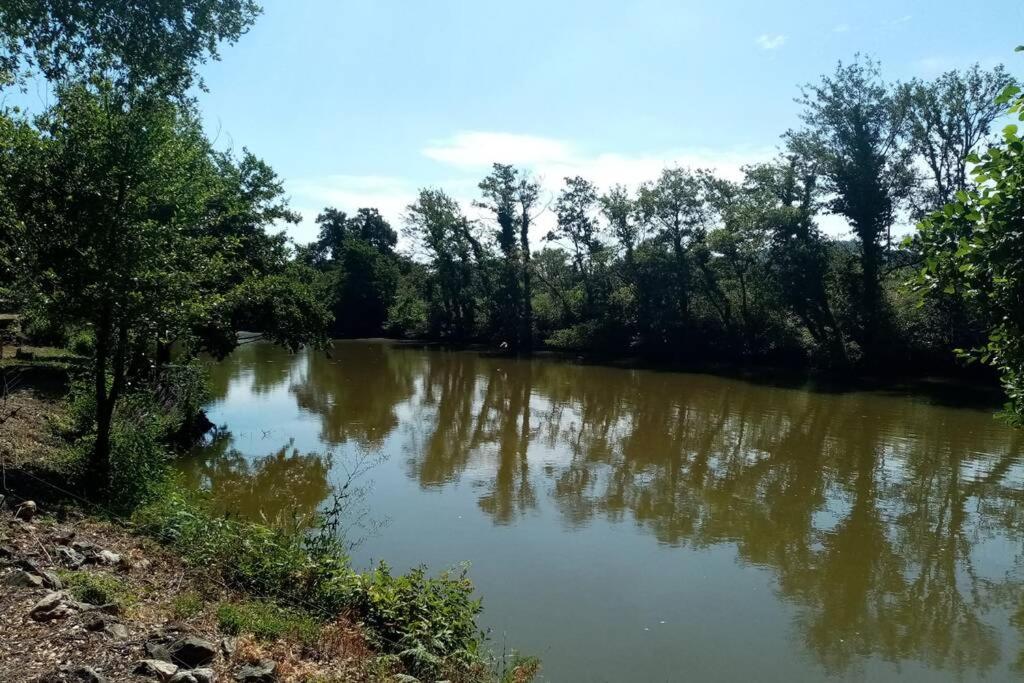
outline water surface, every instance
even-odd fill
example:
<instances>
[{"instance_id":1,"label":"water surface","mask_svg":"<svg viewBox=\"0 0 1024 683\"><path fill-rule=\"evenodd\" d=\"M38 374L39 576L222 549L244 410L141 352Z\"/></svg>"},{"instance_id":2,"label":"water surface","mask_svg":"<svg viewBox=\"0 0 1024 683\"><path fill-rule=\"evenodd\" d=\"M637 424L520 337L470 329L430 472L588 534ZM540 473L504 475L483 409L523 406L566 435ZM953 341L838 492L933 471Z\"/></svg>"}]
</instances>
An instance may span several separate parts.
<instances>
[{"instance_id":1,"label":"water surface","mask_svg":"<svg viewBox=\"0 0 1024 683\"><path fill-rule=\"evenodd\" d=\"M486 605L482 620L500 651L505 643L543 658L545 681L999 681L1024 679L1022 532L1024 528L1022 434L993 420L990 409L958 407L953 401L897 392L816 392L703 375L584 366L549 360L518 360L373 342L338 342L332 352L290 353L267 344L248 344L212 368L216 400L209 415L230 431L182 465L194 485L212 488L225 506L251 516L308 513L331 503L331 493L354 471L367 496L351 509L355 564L364 568L380 558L401 569L424 562L437 570L466 562Z\"/></svg>"}]
</instances>

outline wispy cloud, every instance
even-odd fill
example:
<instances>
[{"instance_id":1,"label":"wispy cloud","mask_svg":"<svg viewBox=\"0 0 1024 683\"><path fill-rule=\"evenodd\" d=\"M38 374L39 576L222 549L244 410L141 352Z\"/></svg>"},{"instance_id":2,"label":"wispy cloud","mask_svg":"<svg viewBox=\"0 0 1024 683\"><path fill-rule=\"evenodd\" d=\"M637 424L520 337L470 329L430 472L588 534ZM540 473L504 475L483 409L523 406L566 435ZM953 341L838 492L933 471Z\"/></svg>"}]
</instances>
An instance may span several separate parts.
<instances>
[{"instance_id":1,"label":"wispy cloud","mask_svg":"<svg viewBox=\"0 0 1024 683\"><path fill-rule=\"evenodd\" d=\"M570 145L564 141L538 136L499 132L471 131L462 131L448 138L431 142L422 152L426 157L464 169L487 167L496 160L500 160L504 163L533 165L563 159L571 155Z\"/></svg>"},{"instance_id":2,"label":"wispy cloud","mask_svg":"<svg viewBox=\"0 0 1024 683\"><path fill-rule=\"evenodd\" d=\"M893 27L908 23L913 19L913 15L908 14L891 20L884 21L882 25L886 27Z\"/></svg>"},{"instance_id":3,"label":"wispy cloud","mask_svg":"<svg viewBox=\"0 0 1024 683\"><path fill-rule=\"evenodd\" d=\"M780 34L762 34L755 41L758 46L765 50L775 50L781 48L787 41L787 36Z\"/></svg>"},{"instance_id":4,"label":"wispy cloud","mask_svg":"<svg viewBox=\"0 0 1024 683\"><path fill-rule=\"evenodd\" d=\"M849 32L850 28L849 24L841 23L833 27L832 32L835 33L844 33Z\"/></svg>"},{"instance_id":5,"label":"wispy cloud","mask_svg":"<svg viewBox=\"0 0 1024 683\"><path fill-rule=\"evenodd\" d=\"M552 201L560 190L565 177L583 176L603 190L620 183L634 189L645 181L654 180L665 167L707 168L726 178L740 180L743 166L772 158L776 151L770 147L717 149L709 148L681 148L637 154L613 152L587 152L569 140L556 138L495 131L460 131L449 137L432 141L422 148L421 153L442 165L441 179L427 180L408 177L341 174L292 180L286 183L303 221L288 230L297 242L308 242L316 237L315 216L325 206L334 206L349 212L365 206L375 207L397 227L403 223L406 208L422 186L439 186L459 201L471 217L483 217L482 213L470 205L478 193L476 185L494 162L511 163L529 171L541 184L544 202ZM532 237L537 241L553 227L554 216L549 210L536 221Z\"/></svg>"}]
</instances>

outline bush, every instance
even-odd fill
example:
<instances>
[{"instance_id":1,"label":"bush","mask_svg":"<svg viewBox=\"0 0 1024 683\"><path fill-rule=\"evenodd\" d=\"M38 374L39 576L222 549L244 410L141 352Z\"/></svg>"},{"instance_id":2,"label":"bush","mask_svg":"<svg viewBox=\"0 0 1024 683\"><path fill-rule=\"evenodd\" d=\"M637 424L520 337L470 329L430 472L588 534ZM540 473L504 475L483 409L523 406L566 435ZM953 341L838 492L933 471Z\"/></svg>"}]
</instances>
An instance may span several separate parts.
<instances>
[{"instance_id":1,"label":"bush","mask_svg":"<svg viewBox=\"0 0 1024 683\"><path fill-rule=\"evenodd\" d=\"M136 601L136 597L121 579L109 573L84 571L60 571L59 577L75 599L87 603L95 605L116 604L123 607L131 605Z\"/></svg>"},{"instance_id":2,"label":"bush","mask_svg":"<svg viewBox=\"0 0 1024 683\"><path fill-rule=\"evenodd\" d=\"M217 610L218 627L229 635L251 634L263 640L272 640L287 637L309 645L315 644L320 636L321 624L307 613L299 610L282 607L272 602L260 601L250 601L241 603L222 603Z\"/></svg>"},{"instance_id":3,"label":"bush","mask_svg":"<svg viewBox=\"0 0 1024 683\"><path fill-rule=\"evenodd\" d=\"M369 637L383 653L396 655L410 673L422 677L440 677L453 672L479 670L483 665L483 635L474 623L481 606L465 573L428 577L423 567L403 576L394 576L385 564L364 575L353 570L340 544L322 533L305 534L301 530L273 528L211 513L208 501L198 494L190 494L171 486L157 500L135 512L134 520L141 531L174 548L188 563L215 571L231 587L274 600L279 607L302 611L316 622L347 613L367 625ZM218 615L227 623L253 630L263 623L281 623L267 617L272 608L229 609Z\"/></svg>"}]
</instances>

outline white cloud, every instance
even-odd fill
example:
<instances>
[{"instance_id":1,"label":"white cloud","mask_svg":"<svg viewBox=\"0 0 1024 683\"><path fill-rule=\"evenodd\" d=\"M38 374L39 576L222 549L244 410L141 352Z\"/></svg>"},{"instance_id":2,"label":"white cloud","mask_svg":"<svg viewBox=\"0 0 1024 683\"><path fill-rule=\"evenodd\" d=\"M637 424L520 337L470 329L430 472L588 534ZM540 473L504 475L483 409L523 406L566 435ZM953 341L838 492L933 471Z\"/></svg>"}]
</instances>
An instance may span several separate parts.
<instances>
[{"instance_id":1,"label":"white cloud","mask_svg":"<svg viewBox=\"0 0 1024 683\"><path fill-rule=\"evenodd\" d=\"M892 27L897 26L908 23L913 19L913 15L908 14L897 18L885 21L882 25L886 27Z\"/></svg>"},{"instance_id":2,"label":"white cloud","mask_svg":"<svg viewBox=\"0 0 1024 683\"><path fill-rule=\"evenodd\" d=\"M787 41L787 36L780 34L771 35L769 34L762 34L755 41L758 46L765 50L775 50L782 47Z\"/></svg>"},{"instance_id":3,"label":"white cloud","mask_svg":"<svg viewBox=\"0 0 1024 683\"><path fill-rule=\"evenodd\" d=\"M316 238L317 230L315 219L318 213L326 206L336 207L348 212L353 212L362 207L374 207L396 225L400 224L405 208L414 197L417 187L406 179L388 176L336 174L317 178L303 178L286 181L286 186L291 194L294 206L302 216L302 221L296 226L290 226L288 232L298 243L306 243Z\"/></svg>"},{"instance_id":4,"label":"white cloud","mask_svg":"<svg viewBox=\"0 0 1024 683\"><path fill-rule=\"evenodd\" d=\"M496 160L518 165L529 165L547 162L564 158L571 153L570 145L564 141L538 136L498 132L470 131L462 131L447 139L433 141L421 151L427 157L462 168L486 168Z\"/></svg>"},{"instance_id":5,"label":"white cloud","mask_svg":"<svg viewBox=\"0 0 1024 683\"><path fill-rule=\"evenodd\" d=\"M315 216L327 205L351 212L363 206L376 207L397 228L403 224L406 208L422 186L440 187L457 199L471 218L484 218L483 212L471 206L478 194L477 184L493 162L511 163L527 170L541 183L543 203L551 203L560 190L565 176L583 176L603 190L620 183L634 190L643 182L655 180L665 167L707 168L728 179L741 180L743 166L771 159L777 153L773 147L699 148L680 148L637 154L610 152L589 153L567 140L502 132L463 131L443 140L430 143L420 152L448 168L434 178L336 174L322 177L293 179L286 182L294 205L304 218L300 225L289 227L289 233L297 242L306 243L316 238ZM546 210L537 220L531 238L537 243L553 227L554 213ZM399 247L408 247L403 237Z\"/></svg>"}]
</instances>

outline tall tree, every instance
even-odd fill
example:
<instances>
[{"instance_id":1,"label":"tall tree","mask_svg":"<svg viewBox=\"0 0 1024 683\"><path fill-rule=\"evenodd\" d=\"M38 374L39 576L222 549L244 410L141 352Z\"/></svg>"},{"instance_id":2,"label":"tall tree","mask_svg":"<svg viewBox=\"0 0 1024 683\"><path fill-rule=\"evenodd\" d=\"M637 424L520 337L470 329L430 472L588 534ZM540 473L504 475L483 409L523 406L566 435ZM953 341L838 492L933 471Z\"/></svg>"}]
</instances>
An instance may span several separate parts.
<instances>
[{"instance_id":1,"label":"tall tree","mask_svg":"<svg viewBox=\"0 0 1024 683\"><path fill-rule=\"evenodd\" d=\"M585 296L584 316L594 317L598 303L596 289L596 269L601 265L601 254L604 246L599 238L600 225L597 218L598 195L596 185L579 176L565 178L565 186L557 198L555 208L557 220L555 229L549 233L546 240L568 240L570 246L573 266L582 282Z\"/></svg>"},{"instance_id":2,"label":"tall tree","mask_svg":"<svg viewBox=\"0 0 1024 683\"><path fill-rule=\"evenodd\" d=\"M7 184L19 219L25 226L25 268L18 270L31 307L66 325L91 328L96 338L92 377L96 410L96 433L92 472L97 484L105 484L109 472L112 417L132 375L134 359L152 355L156 346L179 338L189 347L226 351L235 346L237 329L263 329L271 339L294 346L321 337L329 320L314 291L283 268L235 268L228 248L244 237L238 223L231 224L224 202L236 177L226 179L202 132L198 117L190 108L150 94L129 93L101 83L94 87L70 86L58 89L58 102L36 120L37 136L17 138L12 154L19 161ZM259 213L253 204L244 213Z\"/></svg>"},{"instance_id":3,"label":"tall tree","mask_svg":"<svg viewBox=\"0 0 1024 683\"><path fill-rule=\"evenodd\" d=\"M481 245L472 233L469 222L455 199L438 189L423 189L415 202L408 206L406 218L406 232L410 239L424 247L431 262L433 279L431 286L433 291L428 303L437 310L430 316L434 335L460 340L470 339L475 332L476 318L476 307L474 287L479 277L477 270L483 255Z\"/></svg>"},{"instance_id":4,"label":"tall tree","mask_svg":"<svg viewBox=\"0 0 1024 683\"><path fill-rule=\"evenodd\" d=\"M674 297L677 308L674 324L685 326L690 322L691 304L690 282L692 265L689 251L694 244L702 239L710 216L705 194L707 187L700 176L687 169L679 168L664 169L658 180L640 187L639 202L644 219L653 225L659 238L669 246L674 266Z\"/></svg>"},{"instance_id":5,"label":"tall tree","mask_svg":"<svg viewBox=\"0 0 1024 683\"><path fill-rule=\"evenodd\" d=\"M812 161L821 180L820 185L829 198L827 205L832 212L845 217L852 225L861 249L860 307L862 330L860 341L867 356L877 356L882 345L882 334L887 318L881 285L881 278L886 246L891 244L891 229L900 206L913 186L912 155L907 139L909 121L905 102L891 85L882 80L878 63L857 57L850 65L840 63L833 75L823 77L819 83L806 85L799 101L804 107L801 117L805 125L804 129L787 133L788 144L793 153Z\"/></svg>"},{"instance_id":6,"label":"tall tree","mask_svg":"<svg viewBox=\"0 0 1024 683\"><path fill-rule=\"evenodd\" d=\"M929 82L915 80L902 87L902 94L907 103L910 139L913 151L925 163L927 183L922 188L914 210L918 218L940 208L952 200L957 192L966 188L970 179L966 159L990 134L993 123L1006 112L1006 105L996 99L1014 80L1001 64L986 72L978 64L964 71L950 71Z\"/></svg>"},{"instance_id":7,"label":"tall tree","mask_svg":"<svg viewBox=\"0 0 1024 683\"><path fill-rule=\"evenodd\" d=\"M518 328L513 338L520 349L529 350L533 343L533 330L531 252L529 241L529 230L533 220L540 191L539 184L530 178L526 172L505 164L495 163L490 174L478 184L484 199L477 204L492 212L498 225L497 241L506 263L505 296L508 301L508 313L516 319Z\"/></svg>"},{"instance_id":8,"label":"tall tree","mask_svg":"<svg viewBox=\"0 0 1024 683\"><path fill-rule=\"evenodd\" d=\"M1003 130L1003 143L980 155L972 154L967 161L973 165L975 186L958 192L952 202L922 221L918 232L926 261L918 280L920 287L939 296L959 294L984 310L989 329L988 341L979 348L960 352L997 368L1008 396L1010 408L1019 420L1024 420L1024 232L1020 229L1024 222L1024 141L1017 124L1010 124ZM1024 121L1024 97L1017 85L1010 85L999 97L1000 104L1010 104L1009 113L1017 120Z\"/></svg>"},{"instance_id":9,"label":"tall tree","mask_svg":"<svg viewBox=\"0 0 1024 683\"><path fill-rule=\"evenodd\" d=\"M261 10L254 0L148 0L142 3L131 0L14 0L0 3L0 83L38 72L52 82L72 80L83 82L98 74L120 87L153 89L165 94L182 95L196 82L195 68L209 59L218 59L218 45L223 42L233 43L247 31Z\"/></svg>"}]
</instances>

